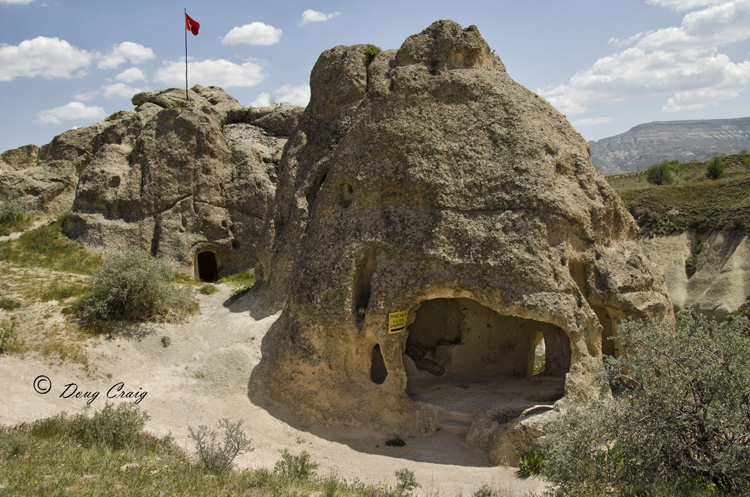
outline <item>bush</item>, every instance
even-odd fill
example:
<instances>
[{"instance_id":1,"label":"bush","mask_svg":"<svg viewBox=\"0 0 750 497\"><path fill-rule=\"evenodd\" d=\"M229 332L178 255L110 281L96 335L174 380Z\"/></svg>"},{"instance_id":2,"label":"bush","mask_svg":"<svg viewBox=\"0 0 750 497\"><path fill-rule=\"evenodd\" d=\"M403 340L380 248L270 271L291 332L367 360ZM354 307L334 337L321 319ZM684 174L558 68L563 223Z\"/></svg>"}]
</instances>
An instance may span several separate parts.
<instances>
[{"instance_id":1,"label":"bush","mask_svg":"<svg viewBox=\"0 0 750 497\"><path fill-rule=\"evenodd\" d=\"M394 438L390 439L385 442L385 445L389 447L402 447L406 445L406 441L405 441L398 435L397 434Z\"/></svg>"},{"instance_id":2,"label":"bush","mask_svg":"<svg viewBox=\"0 0 750 497\"><path fill-rule=\"evenodd\" d=\"M203 295L211 295L219 291L218 290L214 285L209 284L205 284L198 289L198 292L202 294Z\"/></svg>"},{"instance_id":3,"label":"bush","mask_svg":"<svg viewBox=\"0 0 750 497\"><path fill-rule=\"evenodd\" d=\"M420 487L420 485L416 480L414 473L405 468L394 472L397 480L397 491L401 494L405 493L409 493L418 487Z\"/></svg>"},{"instance_id":4,"label":"bush","mask_svg":"<svg viewBox=\"0 0 750 497\"><path fill-rule=\"evenodd\" d=\"M476 491L474 493L472 497L496 497L499 495L487 485L485 484Z\"/></svg>"},{"instance_id":5,"label":"bush","mask_svg":"<svg viewBox=\"0 0 750 497\"><path fill-rule=\"evenodd\" d=\"M662 185L674 183L674 176L670 166L670 162L665 160L661 163L652 165L647 169L646 178L649 183L656 185Z\"/></svg>"},{"instance_id":6,"label":"bush","mask_svg":"<svg viewBox=\"0 0 750 497\"><path fill-rule=\"evenodd\" d=\"M710 179L715 180L720 178L724 176L725 172L725 167L721 156L714 156L709 162L706 169L706 176Z\"/></svg>"},{"instance_id":7,"label":"bush","mask_svg":"<svg viewBox=\"0 0 750 497\"><path fill-rule=\"evenodd\" d=\"M319 465L311 461L311 456L304 450L299 456L292 456L286 448L281 454L283 458L275 464L274 471L279 477L290 480L299 481L303 481L311 479L316 476L316 471Z\"/></svg>"},{"instance_id":8,"label":"bush","mask_svg":"<svg viewBox=\"0 0 750 497\"><path fill-rule=\"evenodd\" d=\"M116 408L108 402L101 410L95 412L90 418L83 414L76 415L67 426L68 434L77 439L85 446L103 445L112 449L121 449L136 443L149 416L133 403L119 403Z\"/></svg>"},{"instance_id":9,"label":"bush","mask_svg":"<svg viewBox=\"0 0 750 497\"><path fill-rule=\"evenodd\" d=\"M251 442L241 428L242 420L232 424L229 419L225 418L218 422L218 428L224 432L223 442L217 442L217 431L209 430L206 425L201 425L196 432L189 426L189 435L195 442L199 458L207 470L216 473L222 473L231 469L233 461L236 456L244 452L253 450L250 446Z\"/></svg>"},{"instance_id":10,"label":"bush","mask_svg":"<svg viewBox=\"0 0 750 497\"><path fill-rule=\"evenodd\" d=\"M383 51L381 48L377 46L372 44L367 44L362 50L364 57L364 63L367 67L373 61L376 55Z\"/></svg>"},{"instance_id":11,"label":"bush","mask_svg":"<svg viewBox=\"0 0 750 497\"><path fill-rule=\"evenodd\" d=\"M540 474L544 463L544 456L542 452L533 449L520 455L519 458L519 468L518 472L520 476L527 477Z\"/></svg>"},{"instance_id":12,"label":"bush","mask_svg":"<svg viewBox=\"0 0 750 497\"><path fill-rule=\"evenodd\" d=\"M720 324L689 312L678 314L676 323L651 321L646 323L623 322L619 330L623 355L606 363L607 377L618 398L607 397L566 413L562 419L547 431L544 472L555 484L557 495L615 495L648 494L668 487L677 491L672 495L693 495L694 491L714 486L724 490L744 494L750 491L750 343L747 337L750 325L746 318L733 318Z\"/></svg>"},{"instance_id":13,"label":"bush","mask_svg":"<svg viewBox=\"0 0 750 497\"><path fill-rule=\"evenodd\" d=\"M0 323L0 354L4 353L5 349L17 340L16 331L16 325L15 321L5 321Z\"/></svg>"},{"instance_id":14,"label":"bush","mask_svg":"<svg viewBox=\"0 0 750 497\"><path fill-rule=\"evenodd\" d=\"M12 191L0 195L0 235L7 235L14 231L19 231L25 227L30 218L27 207L19 200L19 193Z\"/></svg>"},{"instance_id":15,"label":"bush","mask_svg":"<svg viewBox=\"0 0 750 497\"><path fill-rule=\"evenodd\" d=\"M132 250L114 256L95 270L89 280L94 292L81 300L79 308L84 317L99 320L134 320L149 319L159 316L163 317L172 312L179 314L187 312L195 306L195 300L189 288L175 288L168 283L174 275L167 265L152 258L144 251Z\"/></svg>"}]
</instances>

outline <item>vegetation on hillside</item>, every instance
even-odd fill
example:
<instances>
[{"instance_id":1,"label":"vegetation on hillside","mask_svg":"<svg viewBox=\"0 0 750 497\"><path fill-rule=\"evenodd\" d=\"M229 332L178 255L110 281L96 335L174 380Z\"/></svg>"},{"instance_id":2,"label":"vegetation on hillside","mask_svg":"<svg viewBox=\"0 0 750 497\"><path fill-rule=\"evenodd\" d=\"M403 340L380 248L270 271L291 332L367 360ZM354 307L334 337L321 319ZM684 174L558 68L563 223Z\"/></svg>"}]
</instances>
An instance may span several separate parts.
<instances>
[{"instance_id":1,"label":"vegetation on hillside","mask_svg":"<svg viewBox=\"0 0 750 497\"><path fill-rule=\"evenodd\" d=\"M28 226L31 221L32 217L27 207L19 200L19 196L17 192L12 191L0 194L0 236L4 236L16 231L21 231Z\"/></svg>"},{"instance_id":2,"label":"vegetation on hillside","mask_svg":"<svg viewBox=\"0 0 750 497\"><path fill-rule=\"evenodd\" d=\"M102 262L102 257L89 253L79 244L61 234L63 224L67 213L45 225L22 234L17 240L0 242L0 261L6 260L22 267L41 267L58 271L81 274L88 274Z\"/></svg>"},{"instance_id":3,"label":"vegetation on hillside","mask_svg":"<svg viewBox=\"0 0 750 497\"><path fill-rule=\"evenodd\" d=\"M673 183L649 181L649 170L612 176L606 178L619 194L645 234L666 234L692 230L697 232L720 231L750 231L750 169L746 164L746 159L750 158L750 153L744 153L715 158L709 161L676 164L672 162L665 162L651 167L664 171L668 168L673 175Z\"/></svg>"},{"instance_id":4,"label":"vegetation on hillside","mask_svg":"<svg viewBox=\"0 0 750 497\"><path fill-rule=\"evenodd\" d=\"M12 427L0 427L0 495L77 495L88 496L111 495L288 496L302 495L392 497L408 495L417 484L413 473L405 469L389 477L393 484L369 485L357 481L347 482L333 476L320 477L316 471L317 466L307 452L293 454L285 450L274 468L231 470L223 463L219 469L206 464L206 456L225 458L227 454L211 453L204 443L202 457L195 461L175 444L170 436L159 438L142 431L148 416L132 403L122 403L115 407L109 404L89 416L82 414L70 417L64 414ZM234 430L221 444L225 447L245 438ZM227 422L231 429L240 425ZM209 431L208 438L216 434ZM248 443L240 443L247 449Z\"/></svg>"},{"instance_id":5,"label":"vegetation on hillside","mask_svg":"<svg viewBox=\"0 0 750 497\"><path fill-rule=\"evenodd\" d=\"M613 391L615 398L603 394L601 399L571 410L546 433L544 472L557 486L556 494L561 496L640 495L676 496L711 495L748 495L750 490L750 323L747 318L737 317L720 324L689 312L682 312L675 322L624 322L619 330L623 356L605 361L606 371L603 392Z\"/></svg>"}]
</instances>

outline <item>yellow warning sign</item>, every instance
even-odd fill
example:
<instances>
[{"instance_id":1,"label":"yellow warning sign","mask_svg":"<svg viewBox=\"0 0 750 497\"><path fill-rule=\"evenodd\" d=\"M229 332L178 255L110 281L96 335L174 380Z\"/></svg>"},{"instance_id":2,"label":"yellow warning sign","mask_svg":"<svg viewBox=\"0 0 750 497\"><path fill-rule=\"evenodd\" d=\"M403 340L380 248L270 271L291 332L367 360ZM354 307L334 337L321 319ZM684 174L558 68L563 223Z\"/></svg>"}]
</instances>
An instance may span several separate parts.
<instances>
[{"instance_id":1,"label":"yellow warning sign","mask_svg":"<svg viewBox=\"0 0 750 497\"><path fill-rule=\"evenodd\" d=\"M389 313L388 328L388 334L395 334L403 332L406 328L408 314L408 310L393 313Z\"/></svg>"}]
</instances>

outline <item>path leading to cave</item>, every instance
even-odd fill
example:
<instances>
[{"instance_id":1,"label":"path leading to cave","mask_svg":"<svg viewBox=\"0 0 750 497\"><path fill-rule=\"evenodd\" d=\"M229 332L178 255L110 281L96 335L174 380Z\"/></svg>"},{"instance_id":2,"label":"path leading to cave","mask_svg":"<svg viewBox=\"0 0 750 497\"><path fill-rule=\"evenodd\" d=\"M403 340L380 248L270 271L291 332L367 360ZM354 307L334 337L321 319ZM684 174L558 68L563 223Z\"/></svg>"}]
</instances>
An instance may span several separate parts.
<instances>
[{"instance_id":1,"label":"path leading to cave","mask_svg":"<svg viewBox=\"0 0 750 497\"><path fill-rule=\"evenodd\" d=\"M334 474L349 481L356 479L373 484L394 484L396 470L407 468L414 472L421 486L419 495L471 495L484 484L500 491L500 495L525 497L543 492L544 484L536 479L523 480L516 477L514 468L490 467L483 456L463 445L461 435L444 430L432 437L408 438L405 448L385 447L385 441L394 434L377 434L335 427L317 427L309 432L296 429L273 416L250 400L247 393L249 376L262 355L260 348L263 337L278 315L255 319L247 309L247 302L225 305L233 290L230 286L218 285L220 292L209 296L199 295L201 312L182 324L151 324L135 327L116 339L92 341L88 351L90 371L77 364L52 364L40 357L0 356L1 395L0 424L13 424L53 415L61 411L77 413L90 401L93 409L102 408L108 395L129 392L134 398L142 397L139 404L151 417L146 429L160 436L172 433L178 443L191 452L195 450L188 436L188 426L213 425L221 418L244 421L243 427L252 439L255 450L236 459L239 467L273 467L283 448L294 454L306 451L320 464L319 475ZM34 390L35 378L46 375L51 383L51 390L43 396ZM337 442L329 441L312 433L336 433ZM163 336L170 337L170 346L163 346ZM76 394L89 392L89 396L76 398Z\"/></svg>"}]
</instances>

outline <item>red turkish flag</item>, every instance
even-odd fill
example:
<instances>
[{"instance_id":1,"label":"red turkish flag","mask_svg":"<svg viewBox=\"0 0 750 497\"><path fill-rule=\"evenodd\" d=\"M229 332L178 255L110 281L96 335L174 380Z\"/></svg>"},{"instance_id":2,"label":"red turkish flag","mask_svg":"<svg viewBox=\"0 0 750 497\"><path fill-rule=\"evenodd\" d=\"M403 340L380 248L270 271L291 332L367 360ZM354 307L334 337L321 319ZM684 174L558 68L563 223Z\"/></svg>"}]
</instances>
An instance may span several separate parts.
<instances>
[{"instance_id":1,"label":"red turkish flag","mask_svg":"<svg viewBox=\"0 0 750 497\"><path fill-rule=\"evenodd\" d=\"M185 29L192 32L193 35L198 35L200 24L191 18L185 13Z\"/></svg>"}]
</instances>

